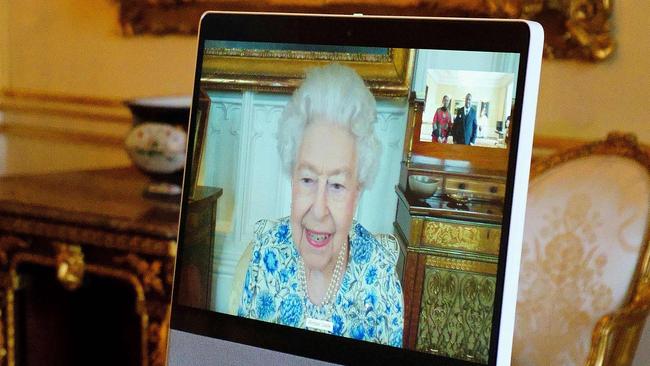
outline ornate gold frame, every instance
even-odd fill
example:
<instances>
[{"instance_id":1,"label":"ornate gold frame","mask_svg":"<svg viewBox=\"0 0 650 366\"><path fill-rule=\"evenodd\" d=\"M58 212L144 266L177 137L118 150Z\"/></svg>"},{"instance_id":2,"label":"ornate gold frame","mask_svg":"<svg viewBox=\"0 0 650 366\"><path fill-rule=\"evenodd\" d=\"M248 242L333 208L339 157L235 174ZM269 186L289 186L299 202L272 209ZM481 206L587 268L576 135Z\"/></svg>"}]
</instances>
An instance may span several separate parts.
<instances>
[{"instance_id":1,"label":"ornate gold frame","mask_svg":"<svg viewBox=\"0 0 650 366\"><path fill-rule=\"evenodd\" d=\"M170 312L170 305L173 270L176 242L135 235L130 236L61 224L46 224L37 220L10 217L0 219L0 365L12 366L16 364L15 343L16 332L15 315L15 292L20 286L18 267L22 262L56 268L57 277L63 286L73 292L82 284L84 274L92 274L113 279L131 285L135 294L135 312L140 320L141 366L161 366L165 364ZM103 256L101 262L86 262L83 251L101 248L112 254ZM44 240L36 244L30 243L35 236ZM23 232L28 227L37 228L36 232Z\"/></svg>"},{"instance_id":2,"label":"ornate gold frame","mask_svg":"<svg viewBox=\"0 0 650 366\"><path fill-rule=\"evenodd\" d=\"M291 93L300 83L306 69L335 61L343 63L355 69L366 82L371 91L377 96L396 97L408 95L413 68L414 54L413 50L389 48L386 55L355 53L300 51L258 51L260 50L208 48L204 53L201 81L202 87L207 90L254 90L264 92L272 92Z\"/></svg>"},{"instance_id":3,"label":"ornate gold frame","mask_svg":"<svg viewBox=\"0 0 650 366\"><path fill-rule=\"evenodd\" d=\"M271 12L295 12L345 14L359 13L385 15L438 16L505 18L519 18L537 20L544 26L546 33L545 55L550 58L574 58L593 61L605 59L611 55L614 49L614 43L610 34L610 22L613 6L613 0L476 0L452 1L434 0L251 0L243 1L221 0L186 0L182 1L160 0L117 0L120 4L120 22L125 35L151 34L196 34L201 13L208 10L258 11Z\"/></svg>"},{"instance_id":4,"label":"ornate gold frame","mask_svg":"<svg viewBox=\"0 0 650 366\"><path fill-rule=\"evenodd\" d=\"M650 312L650 218L649 218L634 276L627 291L627 299L623 306L615 312L603 316L598 322L593 330L591 348L586 362L586 366L626 366L631 364L642 331L647 317ZM531 167L531 179L552 168L572 160L592 155L613 155L625 157L636 161L644 166L650 175L650 153L639 145L634 135L614 132L609 134L605 140L570 149L535 161Z\"/></svg>"}]
</instances>

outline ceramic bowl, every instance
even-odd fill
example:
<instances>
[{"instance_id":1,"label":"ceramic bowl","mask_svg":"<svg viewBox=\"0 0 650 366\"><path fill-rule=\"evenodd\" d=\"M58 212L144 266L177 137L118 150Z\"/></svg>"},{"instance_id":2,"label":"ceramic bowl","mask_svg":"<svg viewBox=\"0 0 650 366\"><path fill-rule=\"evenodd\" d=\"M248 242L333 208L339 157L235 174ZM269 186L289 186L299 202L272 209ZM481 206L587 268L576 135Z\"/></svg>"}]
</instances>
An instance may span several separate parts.
<instances>
[{"instance_id":1,"label":"ceramic bowl","mask_svg":"<svg viewBox=\"0 0 650 366\"><path fill-rule=\"evenodd\" d=\"M421 198L433 196L439 188L440 184L440 179L425 175L411 175L408 177L408 181L410 192L416 196Z\"/></svg>"},{"instance_id":2,"label":"ceramic bowl","mask_svg":"<svg viewBox=\"0 0 650 366\"><path fill-rule=\"evenodd\" d=\"M134 164L148 173L159 174L166 174L178 172L183 168L185 160L186 132L177 126L161 123L148 122L139 124L132 129L125 140L125 146L128 154Z\"/></svg>"}]
</instances>

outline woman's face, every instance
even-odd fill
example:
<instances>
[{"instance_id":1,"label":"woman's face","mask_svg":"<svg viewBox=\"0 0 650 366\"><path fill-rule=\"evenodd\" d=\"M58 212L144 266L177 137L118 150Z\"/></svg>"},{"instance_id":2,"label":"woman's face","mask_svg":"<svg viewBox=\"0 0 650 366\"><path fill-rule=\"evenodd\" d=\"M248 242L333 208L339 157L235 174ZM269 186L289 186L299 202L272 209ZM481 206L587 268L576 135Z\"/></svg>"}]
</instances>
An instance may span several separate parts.
<instances>
[{"instance_id":1,"label":"woman's face","mask_svg":"<svg viewBox=\"0 0 650 366\"><path fill-rule=\"evenodd\" d=\"M357 179L357 159L355 139L347 129L330 123L316 121L305 129L302 142L299 149L292 177L292 191L291 222L294 241L308 270L332 271L340 249L347 240L359 194L359 185Z\"/></svg>"},{"instance_id":2,"label":"woman's face","mask_svg":"<svg viewBox=\"0 0 650 366\"><path fill-rule=\"evenodd\" d=\"M447 106L449 102L449 98L446 96L444 96L442 100L442 107L446 107Z\"/></svg>"}]
</instances>

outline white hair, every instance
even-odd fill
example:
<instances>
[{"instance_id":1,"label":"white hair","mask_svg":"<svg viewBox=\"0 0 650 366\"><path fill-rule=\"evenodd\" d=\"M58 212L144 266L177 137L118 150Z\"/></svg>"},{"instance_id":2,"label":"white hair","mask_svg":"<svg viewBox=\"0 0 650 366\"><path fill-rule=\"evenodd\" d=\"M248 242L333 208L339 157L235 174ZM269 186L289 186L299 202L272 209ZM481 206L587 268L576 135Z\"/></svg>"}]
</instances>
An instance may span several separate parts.
<instances>
[{"instance_id":1,"label":"white hair","mask_svg":"<svg viewBox=\"0 0 650 366\"><path fill-rule=\"evenodd\" d=\"M368 89L359 75L351 68L338 64L331 64L326 66L310 69L301 85L294 93L281 116L278 132L278 147L284 171L291 176L296 160L298 151L306 126L315 122L326 122L347 128L353 136L356 144L357 154L357 179L363 190L370 187L376 176L381 150L381 146L374 129L376 118L376 102L374 97Z\"/></svg>"}]
</instances>

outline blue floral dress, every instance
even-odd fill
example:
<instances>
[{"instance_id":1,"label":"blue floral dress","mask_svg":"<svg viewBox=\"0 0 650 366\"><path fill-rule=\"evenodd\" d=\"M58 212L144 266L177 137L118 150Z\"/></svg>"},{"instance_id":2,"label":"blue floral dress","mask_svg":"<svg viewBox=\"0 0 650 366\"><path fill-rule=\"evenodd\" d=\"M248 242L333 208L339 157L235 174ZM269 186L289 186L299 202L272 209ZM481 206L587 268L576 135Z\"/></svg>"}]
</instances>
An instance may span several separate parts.
<instances>
[{"instance_id":1,"label":"blue floral dress","mask_svg":"<svg viewBox=\"0 0 650 366\"><path fill-rule=\"evenodd\" d=\"M293 243L289 218L284 218L278 221L264 220L256 222L255 236L250 263L246 273L237 315L307 329L307 321L315 319L325 321L331 325L331 334L401 347L403 328L403 298L401 286L394 267L395 260L392 253L382 246L367 230L357 223L353 223L349 236L350 254L348 264L333 304L321 306L315 305L309 300L298 274L301 263L299 253Z\"/></svg>"}]
</instances>

